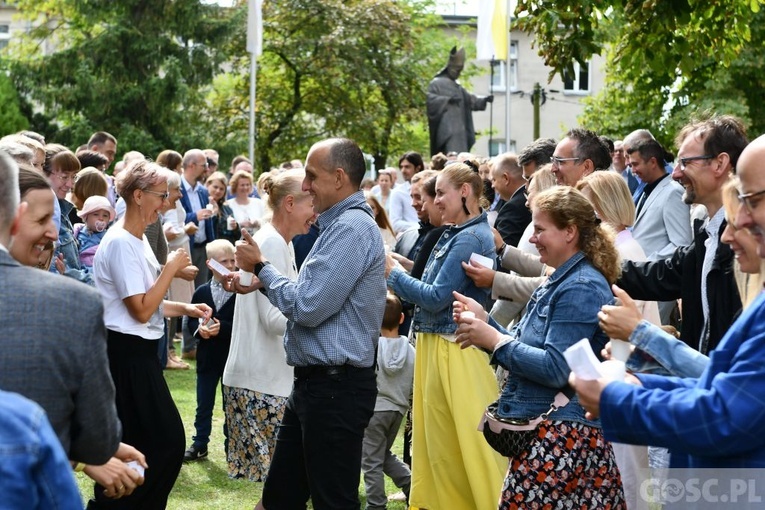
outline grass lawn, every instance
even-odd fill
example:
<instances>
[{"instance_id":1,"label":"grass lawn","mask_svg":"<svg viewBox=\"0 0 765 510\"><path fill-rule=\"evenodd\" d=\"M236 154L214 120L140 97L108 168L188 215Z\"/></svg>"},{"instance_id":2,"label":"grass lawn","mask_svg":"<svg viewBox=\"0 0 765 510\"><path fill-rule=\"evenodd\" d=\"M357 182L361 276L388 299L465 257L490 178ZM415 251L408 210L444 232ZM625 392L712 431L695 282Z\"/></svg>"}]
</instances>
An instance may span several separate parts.
<instances>
[{"instance_id":1,"label":"grass lawn","mask_svg":"<svg viewBox=\"0 0 765 510\"><path fill-rule=\"evenodd\" d=\"M184 465L169 498L168 508L180 510L207 509L237 510L253 508L260 497L263 484L240 480L228 479L226 462L223 446L223 435L222 430L224 419L220 404L220 391L217 392L218 398L213 418L213 430L207 459ZM165 371L165 376L185 426L187 447L195 431L193 425L196 406L194 361L191 370L182 371L176 370ZM91 497L93 489L93 482L82 473L76 473L77 480L84 501ZM389 510L402 510L407 507L404 503L392 502L387 505ZM386 477L386 488L389 495L399 490ZM363 478L358 489L363 509L365 502ZM400 434L393 451L401 456L402 444Z\"/></svg>"}]
</instances>

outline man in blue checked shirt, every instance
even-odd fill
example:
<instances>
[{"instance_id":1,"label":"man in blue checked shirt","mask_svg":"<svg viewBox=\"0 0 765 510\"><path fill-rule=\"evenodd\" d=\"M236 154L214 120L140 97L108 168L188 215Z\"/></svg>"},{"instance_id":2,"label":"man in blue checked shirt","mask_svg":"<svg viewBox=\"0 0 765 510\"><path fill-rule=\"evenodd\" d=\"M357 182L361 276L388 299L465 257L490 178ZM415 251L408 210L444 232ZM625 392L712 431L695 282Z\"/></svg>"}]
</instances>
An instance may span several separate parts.
<instances>
[{"instance_id":1,"label":"man in blue checked shirt","mask_svg":"<svg viewBox=\"0 0 765 510\"><path fill-rule=\"evenodd\" d=\"M362 152L356 143L347 139L328 139L313 145L307 156L303 189L312 195L320 229L319 237L302 266L297 281L290 281L264 259L256 243L246 233L237 246L236 259L239 269L255 273L259 280L246 289L234 282L236 291L245 292L259 288L288 319L284 341L287 363L295 368L295 381L278 434L276 448L258 509L286 509L305 508L309 497L315 509L359 510L358 492L363 434L374 409L376 395L375 352L385 306L386 285L384 278L385 253L379 230L359 188L366 168Z\"/></svg>"},{"instance_id":2,"label":"man in blue checked shirt","mask_svg":"<svg viewBox=\"0 0 765 510\"><path fill-rule=\"evenodd\" d=\"M765 407L762 402L765 391L765 293L761 293L733 324L709 356L709 362L699 378L681 378L642 374L628 377L632 383L597 381L573 381L582 404L593 416L600 415L604 434L611 441L669 447L671 456L670 467L711 468L765 468ZM739 199L742 204L735 218L736 228L748 228L759 242L758 253L765 258L765 169L762 165L765 155L765 136L760 136L743 150L736 166L740 180ZM607 307L600 314L601 320L607 320Z\"/></svg>"}]
</instances>

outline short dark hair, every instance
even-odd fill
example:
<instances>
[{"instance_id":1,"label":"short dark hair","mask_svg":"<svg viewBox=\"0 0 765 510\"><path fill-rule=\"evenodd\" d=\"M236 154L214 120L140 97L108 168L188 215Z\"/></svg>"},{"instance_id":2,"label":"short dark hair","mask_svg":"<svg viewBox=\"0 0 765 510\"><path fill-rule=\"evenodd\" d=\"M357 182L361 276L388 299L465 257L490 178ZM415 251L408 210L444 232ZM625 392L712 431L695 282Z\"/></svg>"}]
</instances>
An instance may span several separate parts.
<instances>
[{"instance_id":1,"label":"short dark hair","mask_svg":"<svg viewBox=\"0 0 765 510\"><path fill-rule=\"evenodd\" d=\"M613 153L615 149L615 145L613 140L607 136L601 135L600 137L601 141L605 143L608 148L610 153Z\"/></svg>"},{"instance_id":2,"label":"short dark hair","mask_svg":"<svg viewBox=\"0 0 765 510\"><path fill-rule=\"evenodd\" d=\"M108 164L108 158L102 154L98 152L87 149L82 151L77 152L76 156L80 163L81 168L92 167L98 168L99 167Z\"/></svg>"},{"instance_id":3,"label":"short dark hair","mask_svg":"<svg viewBox=\"0 0 765 510\"><path fill-rule=\"evenodd\" d=\"M629 154L636 152L640 155L641 159L647 162L652 158L656 159L657 164L660 168L664 168L665 162L664 155L665 157L666 152L659 142L650 138L649 140L640 140L630 147Z\"/></svg>"},{"instance_id":4,"label":"short dark hair","mask_svg":"<svg viewBox=\"0 0 765 510\"><path fill-rule=\"evenodd\" d=\"M366 164L363 153L356 142L347 138L334 138L328 140L329 144L328 154L326 163L329 169L342 168L348 176L353 185L358 188L366 172Z\"/></svg>"},{"instance_id":5,"label":"short dark hair","mask_svg":"<svg viewBox=\"0 0 765 510\"><path fill-rule=\"evenodd\" d=\"M415 168L415 173L420 171L424 169L424 162L422 156L418 153L413 151L409 151L400 157L398 161L398 165L400 168L402 161L406 160L411 163Z\"/></svg>"},{"instance_id":6,"label":"short dark hair","mask_svg":"<svg viewBox=\"0 0 765 510\"><path fill-rule=\"evenodd\" d=\"M728 154L734 171L739 157L748 143L746 129L739 119L731 115L716 115L704 120L695 120L684 126L674 141L679 149L686 137L694 134L703 140L704 152L708 155L716 156L724 152Z\"/></svg>"},{"instance_id":7,"label":"short dark hair","mask_svg":"<svg viewBox=\"0 0 765 510\"><path fill-rule=\"evenodd\" d=\"M537 167L541 167L545 164L550 163L550 158L553 156L557 143L553 138L540 138L524 147L518 155L518 164L524 166L530 163L536 163Z\"/></svg>"},{"instance_id":8,"label":"short dark hair","mask_svg":"<svg viewBox=\"0 0 765 510\"><path fill-rule=\"evenodd\" d=\"M101 145L108 141L112 141L116 146L117 140L114 136L107 132L103 131L100 131L93 134L88 141L87 146L90 150L95 145Z\"/></svg>"},{"instance_id":9,"label":"short dark hair","mask_svg":"<svg viewBox=\"0 0 765 510\"><path fill-rule=\"evenodd\" d=\"M385 310L382 322L382 328L387 329L394 329L398 327L401 321L402 305L398 297L395 294L389 293L386 296Z\"/></svg>"},{"instance_id":10,"label":"short dark hair","mask_svg":"<svg viewBox=\"0 0 765 510\"><path fill-rule=\"evenodd\" d=\"M577 142L577 146L574 152L574 156L583 160L590 159L593 163L595 170L601 170L608 169L612 162L611 153L606 145L595 132L582 128L572 128L565 136L572 139Z\"/></svg>"}]
</instances>

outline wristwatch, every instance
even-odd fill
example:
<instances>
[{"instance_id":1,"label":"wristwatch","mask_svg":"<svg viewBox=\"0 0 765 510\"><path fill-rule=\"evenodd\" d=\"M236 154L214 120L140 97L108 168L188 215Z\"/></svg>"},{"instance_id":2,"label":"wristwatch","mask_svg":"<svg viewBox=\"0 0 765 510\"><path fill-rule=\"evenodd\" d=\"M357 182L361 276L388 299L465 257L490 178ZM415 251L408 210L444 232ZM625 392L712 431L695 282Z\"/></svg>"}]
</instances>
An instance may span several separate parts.
<instances>
[{"instance_id":1,"label":"wristwatch","mask_svg":"<svg viewBox=\"0 0 765 510\"><path fill-rule=\"evenodd\" d=\"M271 264L269 261L263 261L258 263L254 265L253 273L257 276L259 276L259 274L264 267Z\"/></svg>"}]
</instances>

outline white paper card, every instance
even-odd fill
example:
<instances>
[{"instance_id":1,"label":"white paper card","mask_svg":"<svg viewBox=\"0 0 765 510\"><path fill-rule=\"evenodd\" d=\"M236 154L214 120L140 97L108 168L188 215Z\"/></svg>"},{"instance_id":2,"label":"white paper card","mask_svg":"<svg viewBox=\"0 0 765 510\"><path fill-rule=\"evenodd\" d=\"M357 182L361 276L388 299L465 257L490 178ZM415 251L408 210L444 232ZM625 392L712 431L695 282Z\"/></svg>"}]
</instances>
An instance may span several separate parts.
<instances>
[{"instance_id":1,"label":"white paper card","mask_svg":"<svg viewBox=\"0 0 765 510\"><path fill-rule=\"evenodd\" d=\"M224 277L230 274L230 271L216 260L211 258L210 260L209 258L209 266L213 269L219 273Z\"/></svg>"},{"instance_id":2,"label":"white paper card","mask_svg":"<svg viewBox=\"0 0 765 510\"><path fill-rule=\"evenodd\" d=\"M494 269L494 260L477 253L472 253L469 260L474 263L479 265L490 269Z\"/></svg>"},{"instance_id":3,"label":"white paper card","mask_svg":"<svg viewBox=\"0 0 765 510\"><path fill-rule=\"evenodd\" d=\"M136 461L130 461L126 463L127 467L128 467L136 472L141 476L143 477L145 472L145 470L143 466Z\"/></svg>"},{"instance_id":4,"label":"white paper card","mask_svg":"<svg viewBox=\"0 0 765 510\"><path fill-rule=\"evenodd\" d=\"M601 373L599 370L600 362L593 352L588 339L584 338L567 349L562 353L572 371L578 379L585 380L595 380L601 377Z\"/></svg>"}]
</instances>

